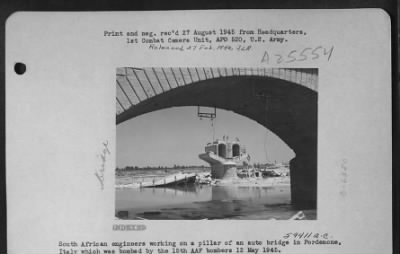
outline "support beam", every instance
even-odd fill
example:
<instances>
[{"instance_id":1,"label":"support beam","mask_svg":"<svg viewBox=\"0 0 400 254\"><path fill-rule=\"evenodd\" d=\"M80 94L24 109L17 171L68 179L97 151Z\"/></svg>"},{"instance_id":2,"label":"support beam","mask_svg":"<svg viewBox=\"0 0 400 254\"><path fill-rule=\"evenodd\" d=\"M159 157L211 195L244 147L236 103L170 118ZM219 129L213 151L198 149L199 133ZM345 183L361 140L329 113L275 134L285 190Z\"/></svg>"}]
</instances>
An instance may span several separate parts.
<instances>
[{"instance_id":1,"label":"support beam","mask_svg":"<svg viewBox=\"0 0 400 254\"><path fill-rule=\"evenodd\" d=\"M141 100L137 93L132 84L127 76L125 76L126 79L131 88L135 94L135 95L137 98L140 103L141 101Z\"/></svg>"},{"instance_id":2,"label":"support beam","mask_svg":"<svg viewBox=\"0 0 400 254\"><path fill-rule=\"evenodd\" d=\"M172 88L172 86L171 86L167 76L164 70L164 68L162 68L162 71L164 75L168 85L170 88L171 90Z\"/></svg>"},{"instance_id":3,"label":"support beam","mask_svg":"<svg viewBox=\"0 0 400 254\"><path fill-rule=\"evenodd\" d=\"M152 89L154 93L154 95L157 95L157 93L152 84L152 83L149 78L146 72L146 70L143 70L145 76Z\"/></svg>"},{"instance_id":4,"label":"support beam","mask_svg":"<svg viewBox=\"0 0 400 254\"><path fill-rule=\"evenodd\" d=\"M158 83L162 90L162 92L166 92L165 91L162 85L156 72L154 68L152 68L152 70L156 78Z\"/></svg>"},{"instance_id":5,"label":"support beam","mask_svg":"<svg viewBox=\"0 0 400 254\"><path fill-rule=\"evenodd\" d=\"M170 68L174 78L177 85L177 87L181 87L180 86L179 82L178 82L175 74L172 68Z\"/></svg>"},{"instance_id":6,"label":"support beam","mask_svg":"<svg viewBox=\"0 0 400 254\"><path fill-rule=\"evenodd\" d=\"M121 87L119 80L118 82L118 78L116 81L118 85L127 99L131 105L132 107L133 105L133 104L129 97L126 93L122 86Z\"/></svg>"},{"instance_id":7,"label":"support beam","mask_svg":"<svg viewBox=\"0 0 400 254\"><path fill-rule=\"evenodd\" d=\"M148 95L146 90L145 89L138 76L135 69L133 69L133 74L134 72L135 77L142 89L148 100L149 96L150 95Z\"/></svg>"}]
</instances>

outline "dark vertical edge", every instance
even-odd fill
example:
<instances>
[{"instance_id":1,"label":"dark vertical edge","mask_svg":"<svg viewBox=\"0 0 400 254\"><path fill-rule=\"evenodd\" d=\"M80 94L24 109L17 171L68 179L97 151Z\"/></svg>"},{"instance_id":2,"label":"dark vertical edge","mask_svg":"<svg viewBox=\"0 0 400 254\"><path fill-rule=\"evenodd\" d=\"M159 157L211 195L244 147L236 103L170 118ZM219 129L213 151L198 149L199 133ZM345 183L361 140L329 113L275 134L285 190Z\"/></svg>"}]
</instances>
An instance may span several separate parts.
<instances>
[{"instance_id":1,"label":"dark vertical edge","mask_svg":"<svg viewBox=\"0 0 400 254\"><path fill-rule=\"evenodd\" d=\"M397 13L390 13L392 24L391 30L392 40L392 112L392 223L393 239L392 237L393 245L393 253L400 253L400 249L399 240L400 222L399 220L400 216L399 212L400 208L400 176L399 172L400 166L400 156L395 156L400 153L399 149L400 129L399 125L400 105L400 69L399 65L400 51L400 3L397 1L392 1L393 9L396 9Z\"/></svg>"}]
</instances>

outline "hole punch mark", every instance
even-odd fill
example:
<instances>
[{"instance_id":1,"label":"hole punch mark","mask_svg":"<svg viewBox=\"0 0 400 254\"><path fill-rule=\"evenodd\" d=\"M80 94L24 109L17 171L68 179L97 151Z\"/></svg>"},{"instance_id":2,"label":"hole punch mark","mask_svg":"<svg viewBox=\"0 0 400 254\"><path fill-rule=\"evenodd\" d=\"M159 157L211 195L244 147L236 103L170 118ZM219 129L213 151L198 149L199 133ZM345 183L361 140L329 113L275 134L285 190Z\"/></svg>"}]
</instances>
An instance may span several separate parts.
<instances>
[{"instance_id":1,"label":"hole punch mark","mask_svg":"<svg viewBox=\"0 0 400 254\"><path fill-rule=\"evenodd\" d=\"M23 75L26 71L26 65L23 63L18 62L18 64L17 62L14 66L14 71L19 75Z\"/></svg>"}]
</instances>

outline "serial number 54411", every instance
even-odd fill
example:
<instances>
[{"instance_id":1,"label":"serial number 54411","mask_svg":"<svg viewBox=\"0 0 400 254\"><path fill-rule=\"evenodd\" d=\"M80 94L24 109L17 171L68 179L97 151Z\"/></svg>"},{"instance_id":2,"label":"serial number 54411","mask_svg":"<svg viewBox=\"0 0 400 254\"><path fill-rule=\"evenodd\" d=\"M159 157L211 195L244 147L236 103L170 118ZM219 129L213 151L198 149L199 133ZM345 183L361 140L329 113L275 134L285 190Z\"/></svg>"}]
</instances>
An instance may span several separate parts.
<instances>
[{"instance_id":1,"label":"serial number 54411","mask_svg":"<svg viewBox=\"0 0 400 254\"><path fill-rule=\"evenodd\" d=\"M314 48L309 47L299 50L292 50L287 53L279 54L269 52L265 50L260 63L271 64L276 64L296 62L300 62L308 60L315 60L319 59L324 58L329 61L332 55L335 46L328 47L318 46Z\"/></svg>"}]
</instances>

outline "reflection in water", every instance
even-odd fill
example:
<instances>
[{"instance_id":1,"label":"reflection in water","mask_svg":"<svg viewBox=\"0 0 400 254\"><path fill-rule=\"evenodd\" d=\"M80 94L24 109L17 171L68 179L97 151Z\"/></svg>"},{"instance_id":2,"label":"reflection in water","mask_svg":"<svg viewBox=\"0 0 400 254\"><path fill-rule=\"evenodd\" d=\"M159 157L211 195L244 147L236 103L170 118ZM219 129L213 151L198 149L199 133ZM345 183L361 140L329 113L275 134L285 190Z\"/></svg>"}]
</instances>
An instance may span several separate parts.
<instances>
[{"instance_id":1,"label":"reflection in water","mask_svg":"<svg viewBox=\"0 0 400 254\"><path fill-rule=\"evenodd\" d=\"M130 188L116 189L116 216L122 219L222 219L230 218L239 219L266 219L270 218L281 219L289 219L295 212L290 205L290 185L284 185L271 187L251 186L246 187L233 185L229 186L193 185L169 188Z\"/></svg>"}]
</instances>

